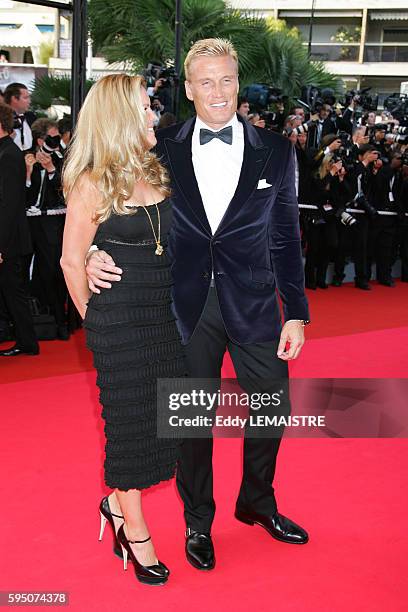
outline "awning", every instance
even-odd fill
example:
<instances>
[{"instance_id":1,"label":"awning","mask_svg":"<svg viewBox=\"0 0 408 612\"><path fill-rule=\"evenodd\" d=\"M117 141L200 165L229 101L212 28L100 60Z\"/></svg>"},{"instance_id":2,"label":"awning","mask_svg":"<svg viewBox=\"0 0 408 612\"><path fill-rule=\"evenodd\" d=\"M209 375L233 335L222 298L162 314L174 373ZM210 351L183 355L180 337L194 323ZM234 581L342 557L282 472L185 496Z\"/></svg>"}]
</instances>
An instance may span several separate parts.
<instances>
[{"instance_id":1,"label":"awning","mask_svg":"<svg viewBox=\"0 0 408 612\"><path fill-rule=\"evenodd\" d=\"M43 39L43 37L39 29L35 25L23 24L17 29L0 29L0 48L15 47L20 47L24 48L29 47L35 47L40 45Z\"/></svg>"},{"instance_id":2,"label":"awning","mask_svg":"<svg viewBox=\"0 0 408 612\"><path fill-rule=\"evenodd\" d=\"M408 20L408 11L398 12L399 11L394 11L372 12L370 10L369 14L370 20L392 21L393 20Z\"/></svg>"},{"instance_id":3,"label":"awning","mask_svg":"<svg viewBox=\"0 0 408 612\"><path fill-rule=\"evenodd\" d=\"M335 18L362 17L362 10L349 10L341 11L329 10L325 11L319 10L314 10L314 18ZM279 18L310 18L311 14L311 10L279 10Z\"/></svg>"}]
</instances>

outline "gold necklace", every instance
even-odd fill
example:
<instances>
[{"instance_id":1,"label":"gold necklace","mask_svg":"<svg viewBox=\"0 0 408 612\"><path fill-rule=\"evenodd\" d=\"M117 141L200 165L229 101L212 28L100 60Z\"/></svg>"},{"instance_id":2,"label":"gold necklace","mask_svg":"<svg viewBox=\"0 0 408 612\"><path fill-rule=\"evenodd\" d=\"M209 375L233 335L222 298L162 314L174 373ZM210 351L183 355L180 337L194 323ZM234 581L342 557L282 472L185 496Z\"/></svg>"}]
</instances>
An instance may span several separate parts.
<instances>
[{"instance_id":1,"label":"gold necklace","mask_svg":"<svg viewBox=\"0 0 408 612\"><path fill-rule=\"evenodd\" d=\"M163 247L160 243L161 233L161 229L160 214L159 209L157 203L155 203L156 208L158 217L158 232L157 236L156 234L150 213L147 211L146 207L142 205L142 207L145 211L149 219L152 230L153 231L154 239L156 243L156 247L155 254L158 255L162 255L164 251Z\"/></svg>"}]
</instances>

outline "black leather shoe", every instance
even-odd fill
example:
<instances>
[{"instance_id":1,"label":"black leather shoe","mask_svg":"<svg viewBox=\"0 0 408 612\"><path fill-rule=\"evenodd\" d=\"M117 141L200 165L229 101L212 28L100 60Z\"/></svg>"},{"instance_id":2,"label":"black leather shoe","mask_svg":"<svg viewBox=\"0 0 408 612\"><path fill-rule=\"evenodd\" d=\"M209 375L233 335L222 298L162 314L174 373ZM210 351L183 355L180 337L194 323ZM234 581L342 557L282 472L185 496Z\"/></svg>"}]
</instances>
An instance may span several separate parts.
<instances>
[{"instance_id":1,"label":"black leather shoe","mask_svg":"<svg viewBox=\"0 0 408 612\"><path fill-rule=\"evenodd\" d=\"M20 348L15 345L15 346L5 350L0 351L0 356L5 356L7 357L12 356L10 357L21 355L21 354L30 355L34 356L39 354L39 348L28 349Z\"/></svg>"},{"instance_id":2,"label":"black leather shoe","mask_svg":"<svg viewBox=\"0 0 408 612\"><path fill-rule=\"evenodd\" d=\"M355 283L355 287L364 290L370 290L372 289L368 282L360 281L356 281Z\"/></svg>"},{"instance_id":3,"label":"black leather shoe","mask_svg":"<svg viewBox=\"0 0 408 612\"><path fill-rule=\"evenodd\" d=\"M215 556L213 544L210 533L203 533L195 531L190 528L187 528L186 533L186 543L185 545L186 557L190 564L197 569L202 570L212 570L215 566Z\"/></svg>"},{"instance_id":4,"label":"black leather shoe","mask_svg":"<svg viewBox=\"0 0 408 612\"><path fill-rule=\"evenodd\" d=\"M67 341L70 337L70 334L66 325L61 325L57 327L57 336L59 340Z\"/></svg>"},{"instance_id":5,"label":"black leather shoe","mask_svg":"<svg viewBox=\"0 0 408 612\"><path fill-rule=\"evenodd\" d=\"M391 287L395 287L395 283L393 279L385 279L387 280L379 281L379 285L380 284L384 286Z\"/></svg>"},{"instance_id":6,"label":"black leather shoe","mask_svg":"<svg viewBox=\"0 0 408 612\"><path fill-rule=\"evenodd\" d=\"M342 280L334 278L331 283L331 285L335 287L339 287L342 286Z\"/></svg>"},{"instance_id":7,"label":"black leather shoe","mask_svg":"<svg viewBox=\"0 0 408 612\"><path fill-rule=\"evenodd\" d=\"M303 544L307 543L309 538L307 532L301 527L286 517L276 512L274 515L270 516L261 515L254 512L249 512L241 510L237 508L235 512L235 518L240 521L246 524L251 525L257 524L266 529L271 536L280 541L295 544Z\"/></svg>"}]
</instances>

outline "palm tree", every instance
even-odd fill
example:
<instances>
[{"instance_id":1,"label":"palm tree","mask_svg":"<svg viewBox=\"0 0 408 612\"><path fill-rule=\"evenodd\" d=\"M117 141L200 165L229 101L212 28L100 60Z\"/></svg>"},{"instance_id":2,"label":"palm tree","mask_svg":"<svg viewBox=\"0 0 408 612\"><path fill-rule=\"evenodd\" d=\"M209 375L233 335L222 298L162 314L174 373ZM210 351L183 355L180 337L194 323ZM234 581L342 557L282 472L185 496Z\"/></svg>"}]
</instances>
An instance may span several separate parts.
<instances>
[{"instance_id":1,"label":"palm tree","mask_svg":"<svg viewBox=\"0 0 408 612\"><path fill-rule=\"evenodd\" d=\"M300 94L301 86L311 84L318 86L332 87L339 92L339 83L335 77L326 72L322 64L310 61L300 39L282 23L278 28L253 12L243 13L227 6L224 0L183 0L182 57L183 61L193 42L201 38L222 37L230 39L238 50L241 87L257 81L280 87L291 98ZM173 66L175 51L174 44L175 0L89 0L90 28L96 51L102 53L109 62L127 61L135 72L140 71L151 61Z\"/></svg>"},{"instance_id":2,"label":"palm tree","mask_svg":"<svg viewBox=\"0 0 408 612\"><path fill-rule=\"evenodd\" d=\"M46 75L35 79L31 93L32 106L36 109L40 109L44 110L49 108L53 104L69 105L70 103L71 78L66 76L55 77ZM93 80L86 80L86 90L88 92L93 83Z\"/></svg>"}]
</instances>

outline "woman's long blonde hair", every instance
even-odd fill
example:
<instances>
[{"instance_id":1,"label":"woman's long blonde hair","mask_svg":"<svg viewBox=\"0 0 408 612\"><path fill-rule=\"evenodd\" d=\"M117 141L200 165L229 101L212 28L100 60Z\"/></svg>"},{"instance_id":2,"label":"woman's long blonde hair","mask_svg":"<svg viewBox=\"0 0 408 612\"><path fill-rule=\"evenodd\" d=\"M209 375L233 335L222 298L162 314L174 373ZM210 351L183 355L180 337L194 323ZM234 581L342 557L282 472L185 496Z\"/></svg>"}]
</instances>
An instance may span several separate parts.
<instances>
[{"instance_id":1,"label":"woman's long blonde hair","mask_svg":"<svg viewBox=\"0 0 408 612\"><path fill-rule=\"evenodd\" d=\"M329 152L331 153L326 154L323 159L318 171L318 176L321 180L325 178L330 171L331 166L333 162L333 153Z\"/></svg>"},{"instance_id":2,"label":"woman's long blonde hair","mask_svg":"<svg viewBox=\"0 0 408 612\"><path fill-rule=\"evenodd\" d=\"M100 223L106 220L114 212L118 214L130 214L123 203L131 197L136 181L143 180L156 189L166 198L170 193L167 173L154 154L149 150L151 146L147 139L147 120L142 101L141 90L145 85L143 77L123 74L107 75L97 81L90 90L81 109L73 138L70 144L63 171L63 184L64 196L67 200L79 178L85 173L101 194L101 203L95 216L96 222Z\"/></svg>"}]
</instances>

